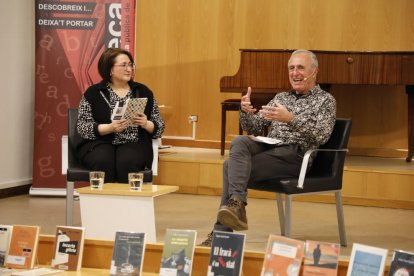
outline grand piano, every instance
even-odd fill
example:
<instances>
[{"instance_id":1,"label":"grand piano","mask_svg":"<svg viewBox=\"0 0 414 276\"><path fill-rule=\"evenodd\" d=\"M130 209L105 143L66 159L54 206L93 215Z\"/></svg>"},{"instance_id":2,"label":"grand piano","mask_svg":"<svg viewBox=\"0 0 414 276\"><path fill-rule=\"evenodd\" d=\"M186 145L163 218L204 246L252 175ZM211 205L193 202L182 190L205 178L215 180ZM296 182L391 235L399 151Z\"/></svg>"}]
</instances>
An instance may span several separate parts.
<instances>
[{"instance_id":1,"label":"grand piano","mask_svg":"<svg viewBox=\"0 0 414 276\"><path fill-rule=\"evenodd\" d=\"M311 50L317 55L319 64L318 83L325 89L329 91L330 85L335 84L370 85L404 85L408 98L408 153L406 161L411 162L414 152L414 52L359 52L325 51ZM257 100L260 104L266 102L271 99L276 91L285 90L290 89L287 67L288 60L293 50L263 49L240 49L241 55L241 60L238 72L233 76L225 76L220 79L220 92L246 92L248 86L253 87Z\"/></svg>"}]
</instances>

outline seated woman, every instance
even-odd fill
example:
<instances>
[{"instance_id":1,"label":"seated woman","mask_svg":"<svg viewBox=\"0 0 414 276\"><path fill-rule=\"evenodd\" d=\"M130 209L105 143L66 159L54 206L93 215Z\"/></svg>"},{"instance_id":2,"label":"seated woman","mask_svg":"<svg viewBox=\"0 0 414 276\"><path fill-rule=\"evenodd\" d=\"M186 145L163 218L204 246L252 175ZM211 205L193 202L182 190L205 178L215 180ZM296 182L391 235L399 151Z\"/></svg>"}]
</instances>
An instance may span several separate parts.
<instances>
[{"instance_id":1,"label":"seated woman","mask_svg":"<svg viewBox=\"0 0 414 276\"><path fill-rule=\"evenodd\" d=\"M77 129L84 142L77 147L77 154L82 163L91 170L105 171L105 183L128 183L128 173L151 168L153 158L152 139L161 137L165 126L157 103L151 90L144 85L133 81L135 65L132 55L126 50L115 48L110 48L103 52L98 63L98 68L102 81L87 88L80 102ZM124 106L130 98L148 98L144 113L138 113L133 119L131 124L124 118L117 120L110 120L116 106Z\"/></svg>"}]
</instances>

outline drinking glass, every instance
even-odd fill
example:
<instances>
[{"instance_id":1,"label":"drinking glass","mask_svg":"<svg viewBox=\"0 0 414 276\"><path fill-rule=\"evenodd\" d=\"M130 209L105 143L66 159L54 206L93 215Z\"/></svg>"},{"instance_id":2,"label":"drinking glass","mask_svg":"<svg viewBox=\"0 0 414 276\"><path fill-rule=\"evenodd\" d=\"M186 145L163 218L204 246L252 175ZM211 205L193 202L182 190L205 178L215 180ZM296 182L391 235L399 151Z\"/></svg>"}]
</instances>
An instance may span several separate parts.
<instances>
[{"instance_id":1,"label":"drinking glass","mask_svg":"<svg viewBox=\"0 0 414 276\"><path fill-rule=\"evenodd\" d=\"M133 172L128 174L128 178L131 192L132 191L141 191L144 177L143 173L135 172Z\"/></svg>"},{"instance_id":2,"label":"drinking glass","mask_svg":"<svg viewBox=\"0 0 414 276\"><path fill-rule=\"evenodd\" d=\"M103 187L104 180L105 176L105 172L101 171L92 171L89 173L90 179L90 185L91 189L97 190L101 190Z\"/></svg>"}]
</instances>

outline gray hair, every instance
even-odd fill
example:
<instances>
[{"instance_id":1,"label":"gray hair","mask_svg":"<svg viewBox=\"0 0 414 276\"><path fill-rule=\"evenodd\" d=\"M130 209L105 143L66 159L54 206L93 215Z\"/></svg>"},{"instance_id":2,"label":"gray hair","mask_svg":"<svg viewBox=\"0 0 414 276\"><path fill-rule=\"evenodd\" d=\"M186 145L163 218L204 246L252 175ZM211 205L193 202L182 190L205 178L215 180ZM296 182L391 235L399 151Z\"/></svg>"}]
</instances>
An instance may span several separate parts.
<instances>
[{"instance_id":1,"label":"gray hair","mask_svg":"<svg viewBox=\"0 0 414 276\"><path fill-rule=\"evenodd\" d=\"M302 49L298 49L293 52L291 56L298 54L304 53L310 55L312 61L312 65L314 68L318 68L318 61L316 55L312 52L308 50Z\"/></svg>"}]
</instances>

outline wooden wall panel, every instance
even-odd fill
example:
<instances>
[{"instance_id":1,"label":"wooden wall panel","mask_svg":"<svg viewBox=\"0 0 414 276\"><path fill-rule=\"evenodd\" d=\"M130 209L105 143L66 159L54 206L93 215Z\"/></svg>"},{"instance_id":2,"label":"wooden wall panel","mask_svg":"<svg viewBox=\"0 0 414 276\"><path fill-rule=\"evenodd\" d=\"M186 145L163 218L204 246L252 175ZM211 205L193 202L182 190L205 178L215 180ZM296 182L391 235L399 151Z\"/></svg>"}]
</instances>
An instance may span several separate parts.
<instances>
[{"instance_id":1,"label":"wooden wall panel","mask_svg":"<svg viewBox=\"0 0 414 276\"><path fill-rule=\"evenodd\" d=\"M215 172L220 171L221 173L223 166L223 164L219 163L201 163L200 166L200 177L198 185L198 188L213 189L221 189L223 180L222 179L222 174L218 174Z\"/></svg>"},{"instance_id":2,"label":"wooden wall panel","mask_svg":"<svg viewBox=\"0 0 414 276\"><path fill-rule=\"evenodd\" d=\"M167 1L139 0L137 10L137 43L136 50L137 66L136 79L146 84L154 91L159 103L166 106L161 110L167 125L165 136L191 137L192 129L188 121L188 115L199 115L196 133L196 141L216 141L218 146L220 135L221 101L227 98L239 97L239 94L219 93L219 81L222 76L235 74L239 65L239 48L303 48L323 50L382 51L414 51L414 45L414 1L408 0L368 0L308 1L264 0L260 1L244 0L205 0L193 1L171 0ZM351 138L351 144L358 147L363 154L379 153L387 155L397 149L407 149L406 104L406 95L401 88L388 87L379 92L369 87L359 88L350 94L348 88L334 87L332 92L338 99L338 115L350 115L356 122ZM232 135L237 134L237 114L231 111L228 115L228 134ZM375 119L373 114L380 116ZM227 136L228 141L233 136Z\"/></svg>"},{"instance_id":3,"label":"wooden wall panel","mask_svg":"<svg viewBox=\"0 0 414 276\"><path fill-rule=\"evenodd\" d=\"M200 164L193 162L170 162L166 161L166 162L159 163L159 170L164 172L155 177L154 182L156 184L171 185L180 187L179 190L182 193L197 193L197 185L193 184L199 182L200 174Z\"/></svg>"},{"instance_id":4,"label":"wooden wall panel","mask_svg":"<svg viewBox=\"0 0 414 276\"><path fill-rule=\"evenodd\" d=\"M381 86L374 89L372 86L355 86L348 85L344 86L336 86L332 88L332 93L335 97L337 101L337 117L343 117L352 118L353 122L349 146L352 149L350 153L355 155L388 156L397 157L406 155L407 143L407 97L404 87Z\"/></svg>"}]
</instances>

